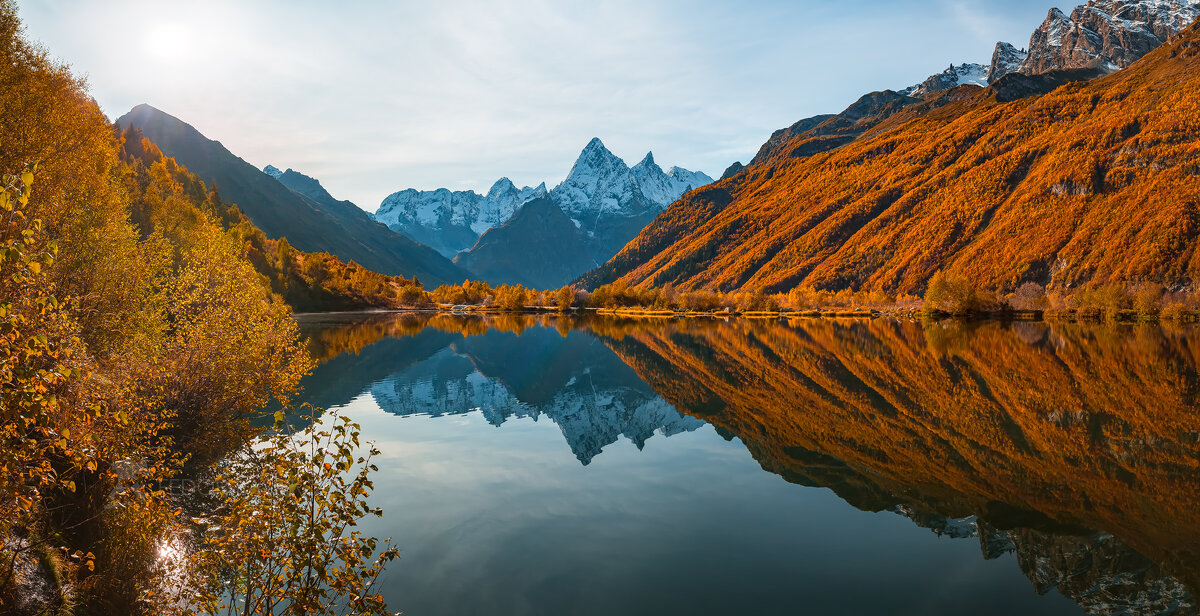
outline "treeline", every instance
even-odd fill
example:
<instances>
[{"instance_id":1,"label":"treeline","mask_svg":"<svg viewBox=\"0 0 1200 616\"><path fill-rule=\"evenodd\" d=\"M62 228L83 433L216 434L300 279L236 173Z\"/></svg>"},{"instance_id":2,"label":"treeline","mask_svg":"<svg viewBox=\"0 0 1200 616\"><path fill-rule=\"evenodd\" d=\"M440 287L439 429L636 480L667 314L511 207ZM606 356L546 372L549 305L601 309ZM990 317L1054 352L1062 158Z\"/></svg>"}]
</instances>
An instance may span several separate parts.
<instances>
[{"instance_id":1,"label":"treeline","mask_svg":"<svg viewBox=\"0 0 1200 616\"><path fill-rule=\"evenodd\" d=\"M789 293L681 291L668 284L661 288L632 287L620 281L589 291L567 287L549 291L530 289L515 284L494 287L483 281L466 281L458 285L446 285L425 294L417 305L446 307L461 306L506 312L587 309L638 312L740 313L876 311L943 314L959 316L1020 312L1037 313L1050 317L1098 320L1142 319L1196 320L1200 315L1200 294L1187 290L1171 290L1155 282L1096 284L1077 288L1048 290L1037 283L1027 282L1010 292L982 289L965 278L939 270L930 281L925 296L895 295L879 291L792 289Z\"/></svg>"},{"instance_id":2,"label":"treeline","mask_svg":"<svg viewBox=\"0 0 1200 616\"><path fill-rule=\"evenodd\" d=\"M1194 321L1200 314L1200 294L1190 290L1171 290L1156 282L1092 284L1070 289L1048 289L1036 283L1027 282L1008 293L984 289L963 277L939 271L931 278L924 300L925 309L956 315L965 315L1014 311L1039 312L1052 318L1074 318L1094 320L1151 319L1155 318L1182 321Z\"/></svg>"},{"instance_id":3,"label":"treeline","mask_svg":"<svg viewBox=\"0 0 1200 616\"><path fill-rule=\"evenodd\" d=\"M273 291L297 311L307 312L414 306L423 298L420 281L380 274L352 262L345 262L327 253L306 253L292 248L286 238L271 240L233 204L221 199L217 186L209 187L143 136L140 129L132 127L118 134L122 162L121 176L130 199L131 219L145 238L151 235L154 229L184 224L186 219L207 216L218 222L239 245L242 257L251 263Z\"/></svg>"},{"instance_id":4,"label":"treeline","mask_svg":"<svg viewBox=\"0 0 1200 616\"><path fill-rule=\"evenodd\" d=\"M256 493L252 463L217 480L216 506L225 505L233 518L198 510L227 530L201 537L210 559L183 564L164 559L164 542L195 530L167 486L185 473L202 475L212 462L239 451L259 460L291 460L274 471L313 478L298 494L330 499L311 491L338 484L343 461L331 472L310 456L274 456L290 444L276 439L251 448L255 421L269 402L288 403L311 364L290 310L265 267L256 268L248 255L285 252L254 234L232 206L139 138L135 144L108 122L80 80L45 50L24 40L14 2L0 0L0 166L7 173L0 184L0 613L161 614L187 610L218 613L225 598L250 598L247 609L264 600L294 605L319 605L314 593L337 599L368 587L343 578L332 591L329 576L284 575L292 555L330 571L364 572L348 554L289 553L304 537L321 541L338 526L311 524L327 515L350 519L361 511L362 493L345 494L335 508L322 507L298 526L288 524L285 501ZM279 527L305 529L289 539L273 537L252 526L247 505ZM273 542L274 550L246 552L245 529ZM352 269L331 264L310 269L330 277L356 281ZM168 596L166 584L184 569L200 576ZM319 436L341 448L357 438L348 429ZM368 598L343 601L363 614L382 611ZM279 571L286 584L262 588L262 571ZM369 544L352 535L337 545L358 551ZM308 258L290 258L300 273L297 284L303 284ZM350 284L323 282L319 289L336 293Z\"/></svg>"},{"instance_id":5,"label":"treeline","mask_svg":"<svg viewBox=\"0 0 1200 616\"><path fill-rule=\"evenodd\" d=\"M777 312L782 310L863 309L885 309L920 306L921 298L905 295L898 296L876 291L795 289L785 294L768 294L761 291L724 293L709 291L681 291L668 284L661 288L632 287L620 281L589 291L568 286L555 290L536 290L517 285L504 285L493 287L484 281L465 281L458 285L444 285L429 293L424 303L428 305L451 306L461 305L487 308L504 311L518 311L530 308L565 310L576 309L626 309L706 313L719 312Z\"/></svg>"}]
</instances>

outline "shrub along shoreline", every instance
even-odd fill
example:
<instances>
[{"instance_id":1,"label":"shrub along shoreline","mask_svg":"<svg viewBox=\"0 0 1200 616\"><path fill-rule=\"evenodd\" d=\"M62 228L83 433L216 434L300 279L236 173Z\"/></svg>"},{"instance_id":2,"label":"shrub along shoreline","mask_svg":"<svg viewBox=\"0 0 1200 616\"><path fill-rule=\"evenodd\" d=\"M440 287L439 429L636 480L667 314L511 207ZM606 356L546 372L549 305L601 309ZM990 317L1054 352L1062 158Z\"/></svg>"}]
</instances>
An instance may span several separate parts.
<instances>
[{"instance_id":1,"label":"shrub along shoreline","mask_svg":"<svg viewBox=\"0 0 1200 616\"><path fill-rule=\"evenodd\" d=\"M1171 290L1152 282L1099 284L1069 289L1049 288L1027 281L1009 292L978 289L968 281L939 272L931 278L924 297L891 294L881 291L794 289L786 293L747 292L679 291L669 285L659 288L634 288L619 282L588 291L569 286L547 291L506 284L494 287L484 281L466 281L458 285L446 285L431 291L408 292L405 303L391 306L395 309L469 313L506 313L591 312L601 315L649 318L797 318L867 318L883 316L910 318L974 318L1010 320L1163 321L1193 322L1200 320L1200 295L1188 289Z\"/></svg>"}]
</instances>

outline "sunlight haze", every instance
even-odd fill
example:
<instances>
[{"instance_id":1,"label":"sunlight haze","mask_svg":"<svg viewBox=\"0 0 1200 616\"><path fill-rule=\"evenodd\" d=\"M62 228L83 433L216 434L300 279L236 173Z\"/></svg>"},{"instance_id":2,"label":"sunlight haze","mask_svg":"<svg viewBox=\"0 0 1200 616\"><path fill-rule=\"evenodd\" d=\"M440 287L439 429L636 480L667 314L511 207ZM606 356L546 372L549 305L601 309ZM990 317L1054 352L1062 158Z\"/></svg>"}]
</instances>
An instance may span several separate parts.
<instances>
[{"instance_id":1,"label":"sunlight haze","mask_svg":"<svg viewBox=\"0 0 1200 616\"><path fill-rule=\"evenodd\" d=\"M939 2L753 2L749 3L525 2L383 3L245 2L165 3L128 0L101 3L58 0L22 4L28 34L89 78L95 96L111 119L143 101L184 120L256 166L291 167L321 180L330 192L372 212L386 195L407 187L485 190L502 175L521 185L558 184L589 139L599 137L631 166L651 150L663 168L676 165L718 176L734 160L747 162L772 132L810 115L839 111L867 91L905 88L954 63L988 62L995 43L1002 39L1023 47L1052 4L1044 0L943 0ZM98 27L108 27L111 36L89 35Z\"/></svg>"}]
</instances>

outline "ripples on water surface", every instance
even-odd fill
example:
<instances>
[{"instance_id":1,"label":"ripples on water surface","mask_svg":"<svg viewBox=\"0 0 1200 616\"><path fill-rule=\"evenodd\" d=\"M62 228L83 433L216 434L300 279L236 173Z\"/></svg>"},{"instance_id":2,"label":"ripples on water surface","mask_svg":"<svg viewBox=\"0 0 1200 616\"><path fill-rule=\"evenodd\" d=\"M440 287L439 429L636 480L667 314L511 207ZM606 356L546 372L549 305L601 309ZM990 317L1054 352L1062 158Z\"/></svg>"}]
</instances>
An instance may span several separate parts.
<instances>
[{"instance_id":1,"label":"ripples on water surface","mask_svg":"<svg viewBox=\"0 0 1200 616\"><path fill-rule=\"evenodd\" d=\"M1200 415L1197 411L1200 332L1193 328L1023 323L925 323L893 321L632 321L377 315L325 315L301 320L320 365L307 381L307 399L320 406L346 408L383 451L373 502L387 513L367 530L395 540L403 554L384 579L390 606L411 615L520 614L1193 614L1200 575Z\"/></svg>"}]
</instances>

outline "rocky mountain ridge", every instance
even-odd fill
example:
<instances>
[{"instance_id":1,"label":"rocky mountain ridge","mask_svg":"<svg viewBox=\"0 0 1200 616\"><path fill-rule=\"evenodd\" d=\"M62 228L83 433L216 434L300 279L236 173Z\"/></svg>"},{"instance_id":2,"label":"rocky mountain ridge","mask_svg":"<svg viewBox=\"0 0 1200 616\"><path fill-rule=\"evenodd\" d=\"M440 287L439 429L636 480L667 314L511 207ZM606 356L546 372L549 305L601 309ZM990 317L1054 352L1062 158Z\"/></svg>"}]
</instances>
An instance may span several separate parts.
<instances>
[{"instance_id":1,"label":"rocky mountain ridge","mask_svg":"<svg viewBox=\"0 0 1200 616\"><path fill-rule=\"evenodd\" d=\"M1035 75L1066 69L1101 69L1109 73L1126 67L1156 48L1194 22L1200 14L1200 0L1089 0L1087 4L1075 7L1069 15L1058 8L1051 9L1043 23L1032 33L1027 49L1019 49L1007 42L997 42L990 65L964 64L959 67L952 65L948 70L899 92L915 97L968 84L987 86L1012 73Z\"/></svg>"},{"instance_id":2,"label":"rocky mountain ridge","mask_svg":"<svg viewBox=\"0 0 1200 616\"><path fill-rule=\"evenodd\" d=\"M500 178L484 196L472 191L451 191L445 188L428 191L408 189L394 193L385 198L373 216L375 220L391 228L433 248L448 258L452 258L460 252L469 249L487 229L503 224L527 201L546 195L547 191L544 183L536 187L517 188L508 178Z\"/></svg>"},{"instance_id":3,"label":"rocky mountain ridge","mask_svg":"<svg viewBox=\"0 0 1200 616\"><path fill-rule=\"evenodd\" d=\"M604 236L614 220L641 219L660 211L687 191L711 183L712 177L675 166L664 172L655 162L652 153L632 168L606 148L599 138L594 138L582 150L567 177L552 190L547 191L546 184L518 189L508 178L500 178L484 196L472 191L452 191L445 189L426 191L408 189L394 193L385 198L374 215L376 220L395 230L434 248L449 258L470 249L487 230L505 225L526 202L548 195L576 225L591 237ZM601 237L602 244L611 240Z\"/></svg>"},{"instance_id":4,"label":"rocky mountain ridge","mask_svg":"<svg viewBox=\"0 0 1200 616\"><path fill-rule=\"evenodd\" d=\"M1052 9L1043 23L1031 36L1028 56L1017 70L1028 75L1063 69L1098 68L1113 71L1127 67L1190 25L1200 14L1200 2L1193 0L1091 0L1085 5L1078 6L1068 15L1059 9Z\"/></svg>"}]
</instances>

